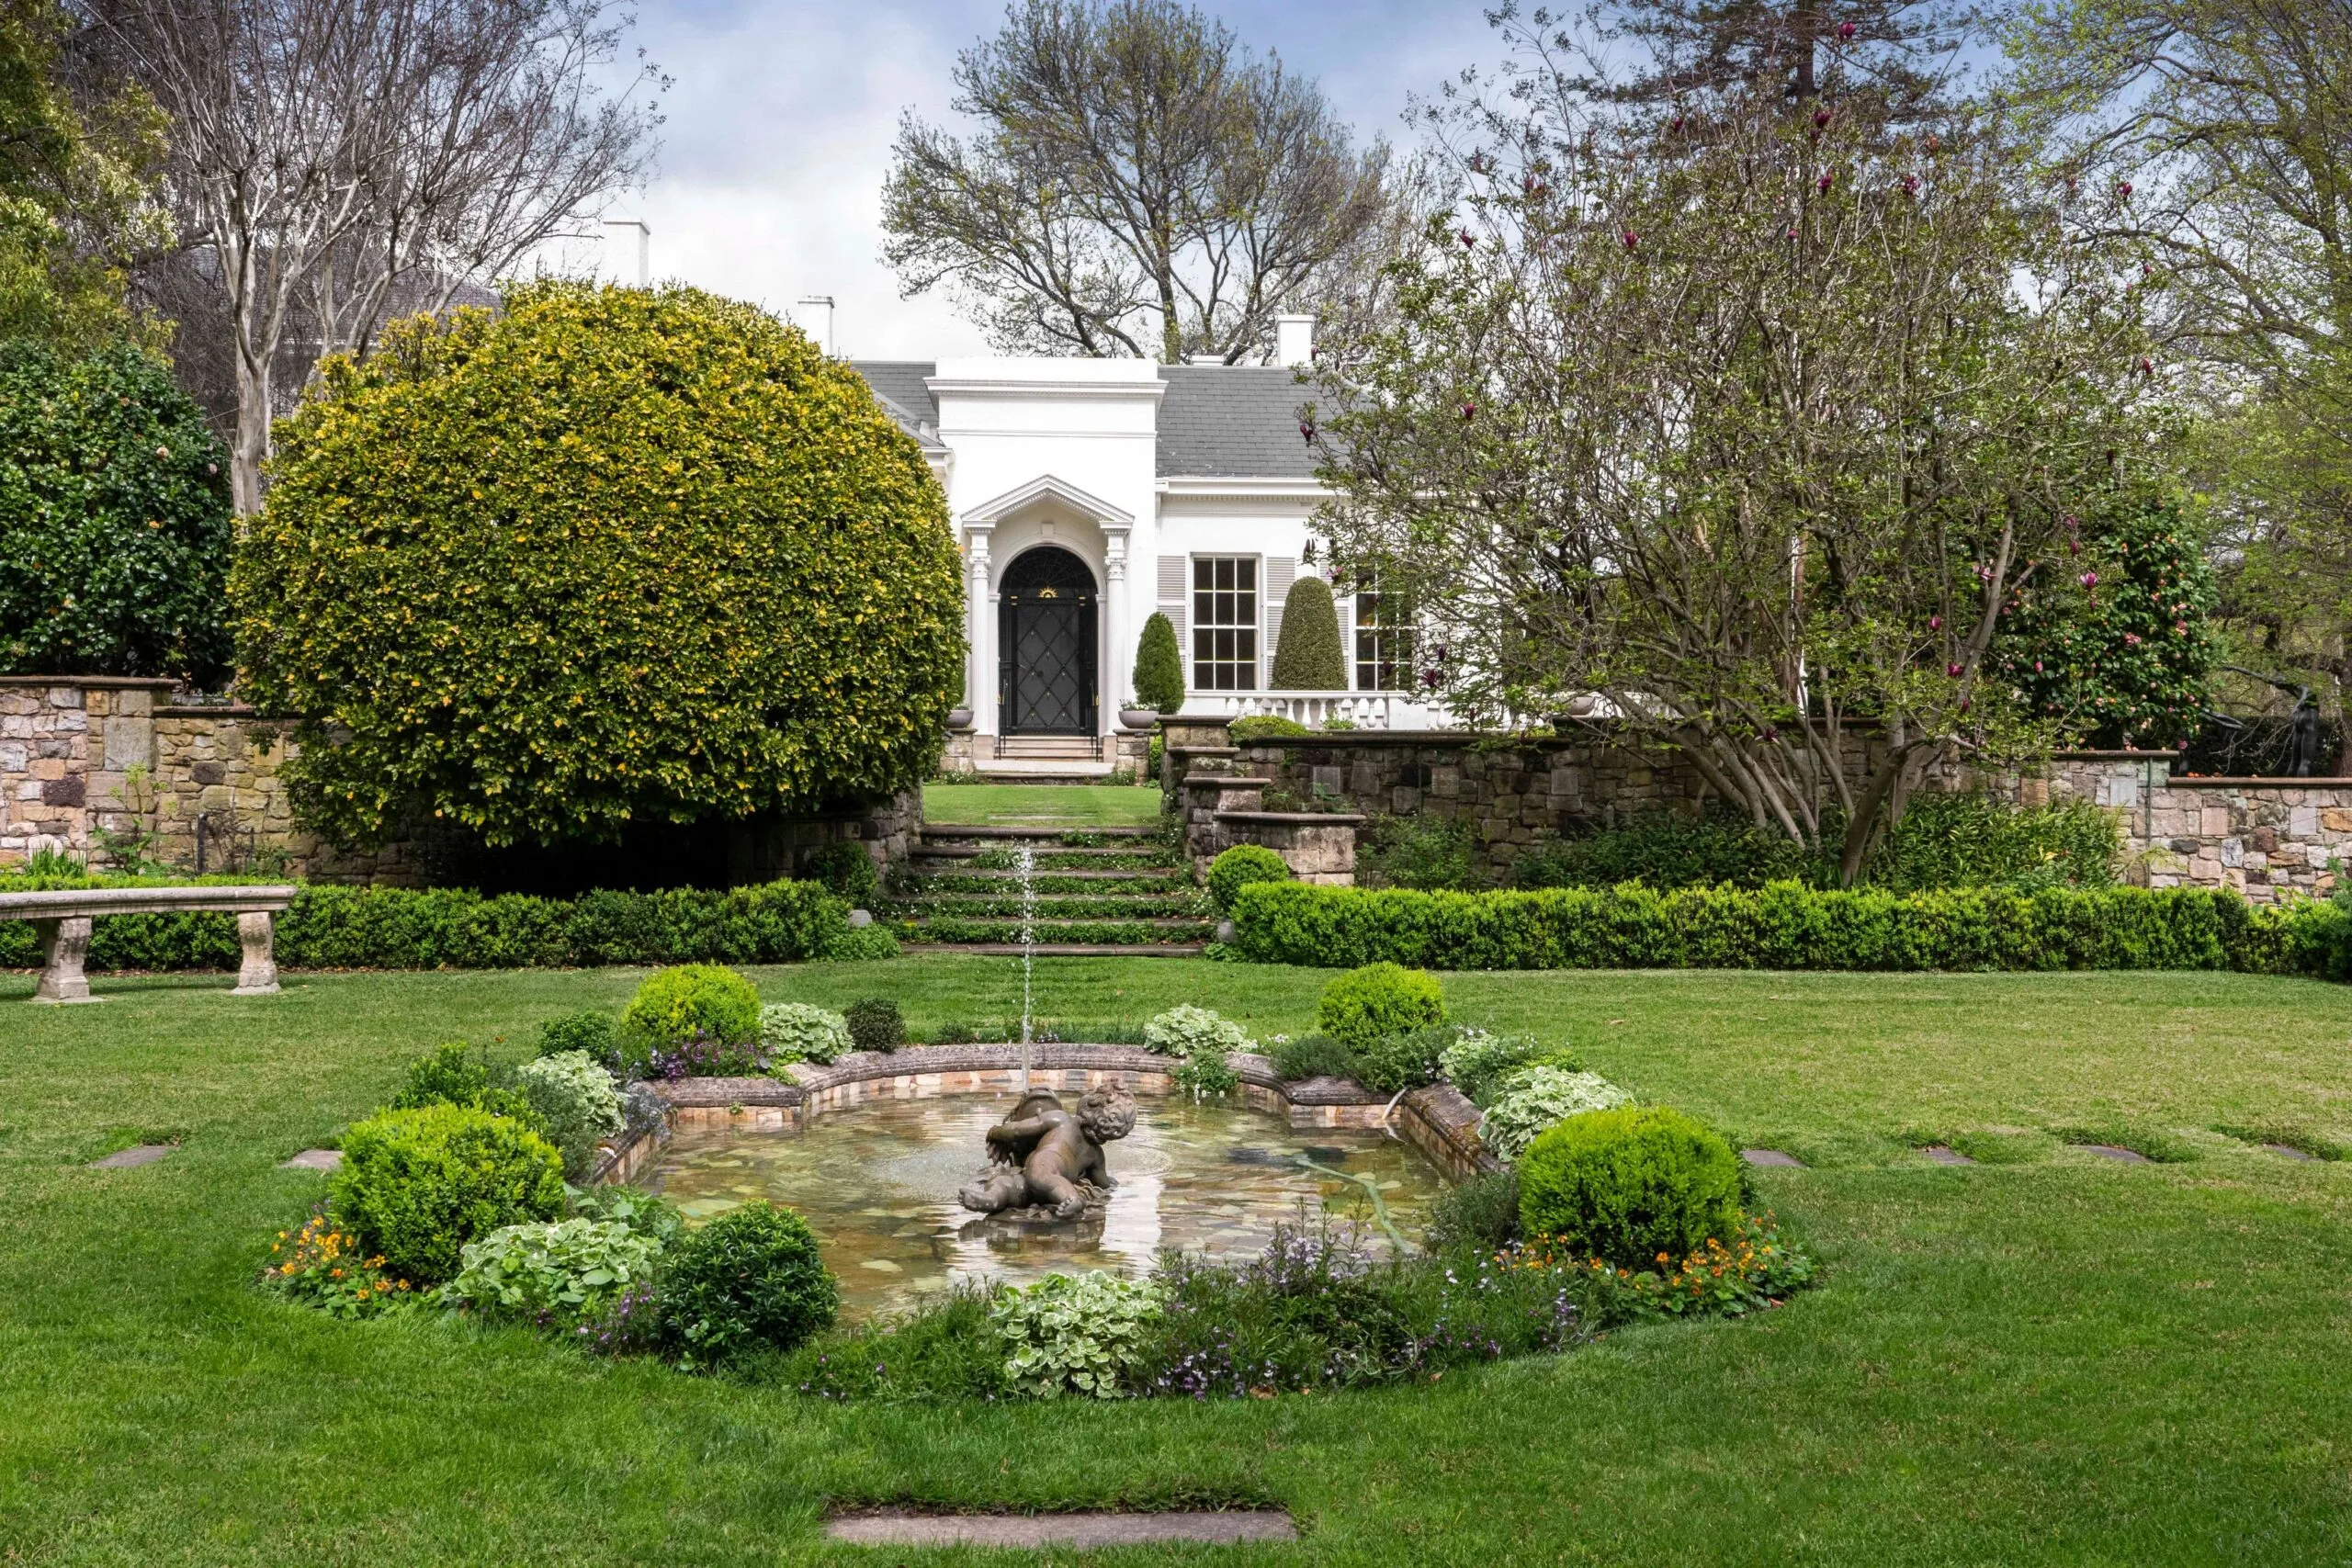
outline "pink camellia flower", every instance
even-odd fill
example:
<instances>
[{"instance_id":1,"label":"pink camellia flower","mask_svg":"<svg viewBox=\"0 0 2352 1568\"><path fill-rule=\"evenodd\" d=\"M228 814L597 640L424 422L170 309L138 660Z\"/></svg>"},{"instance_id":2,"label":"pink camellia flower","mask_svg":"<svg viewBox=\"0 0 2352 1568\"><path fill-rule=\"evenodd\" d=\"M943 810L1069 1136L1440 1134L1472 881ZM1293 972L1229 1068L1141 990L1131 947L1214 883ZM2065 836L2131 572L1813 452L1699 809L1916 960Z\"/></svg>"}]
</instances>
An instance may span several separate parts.
<instances>
[{"instance_id":1,"label":"pink camellia flower","mask_svg":"<svg viewBox=\"0 0 2352 1568\"><path fill-rule=\"evenodd\" d=\"M1902 182L1902 186L1906 194L1916 195L1920 187L1920 182L1917 176L1905 175Z\"/></svg>"},{"instance_id":2,"label":"pink camellia flower","mask_svg":"<svg viewBox=\"0 0 2352 1568\"><path fill-rule=\"evenodd\" d=\"M1464 402L1459 406L1460 416L1465 422L1473 419L1476 412L1476 404L1473 402Z\"/></svg>"},{"instance_id":3,"label":"pink camellia flower","mask_svg":"<svg viewBox=\"0 0 2352 1568\"><path fill-rule=\"evenodd\" d=\"M1838 35L1840 39L1849 41L1856 37L1859 29L1855 22L1849 20L1839 23L1838 29Z\"/></svg>"},{"instance_id":4,"label":"pink camellia flower","mask_svg":"<svg viewBox=\"0 0 2352 1568\"><path fill-rule=\"evenodd\" d=\"M1303 439L1310 445L1313 441L1316 434L1315 427L1310 422L1302 421L1298 427Z\"/></svg>"},{"instance_id":5,"label":"pink camellia flower","mask_svg":"<svg viewBox=\"0 0 2352 1568\"><path fill-rule=\"evenodd\" d=\"M2120 198L2128 200L2132 196L2134 187L2130 181L2119 181L2115 190Z\"/></svg>"},{"instance_id":6,"label":"pink camellia flower","mask_svg":"<svg viewBox=\"0 0 2352 1568\"><path fill-rule=\"evenodd\" d=\"M2174 629L2177 635L2185 635L2188 629L2187 622L2183 621L2175 621Z\"/></svg>"},{"instance_id":7,"label":"pink camellia flower","mask_svg":"<svg viewBox=\"0 0 2352 1568\"><path fill-rule=\"evenodd\" d=\"M1977 574L1981 581L1989 582L1994 576L1992 566L1981 564L1977 570Z\"/></svg>"},{"instance_id":8,"label":"pink camellia flower","mask_svg":"<svg viewBox=\"0 0 2352 1568\"><path fill-rule=\"evenodd\" d=\"M1684 130L1687 122L1686 117L1678 114L1669 123L1668 129L1673 132L1679 133Z\"/></svg>"},{"instance_id":9,"label":"pink camellia flower","mask_svg":"<svg viewBox=\"0 0 2352 1568\"><path fill-rule=\"evenodd\" d=\"M1930 631L1939 631L1943 624L1942 618L1939 614L1930 617L1928 624Z\"/></svg>"},{"instance_id":10,"label":"pink camellia flower","mask_svg":"<svg viewBox=\"0 0 2352 1568\"><path fill-rule=\"evenodd\" d=\"M1799 228L1792 224L1787 229L1785 237L1789 240L1792 241L1799 238Z\"/></svg>"},{"instance_id":11,"label":"pink camellia flower","mask_svg":"<svg viewBox=\"0 0 2352 1568\"><path fill-rule=\"evenodd\" d=\"M2143 278L2153 278L2154 270L2152 263L2143 262L2142 274Z\"/></svg>"},{"instance_id":12,"label":"pink camellia flower","mask_svg":"<svg viewBox=\"0 0 2352 1568\"><path fill-rule=\"evenodd\" d=\"M1830 191L1834 186L1835 178L1834 173L1826 172L1819 178L1817 182L1818 189L1825 194Z\"/></svg>"},{"instance_id":13,"label":"pink camellia flower","mask_svg":"<svg viewBox=\"0 0 2352 1568\"><path fill-rule=\"evenodd\" d=\"M2152 359L2143 355L2139 360L2139 369L2143 377L2153 377L2154 369Z\"/></svg>"},{"instance_id":14,"label":"pink camellia flower","mask_svg":"<svg viewBox=\"0 0 2352 1568\"><path fill-rule=\"evenodd\" d=\"M1826 128L1831 123L1834 117L1831 109L1826 107L1816 109L1813 117L1813 122L1816 129Z\"/></svg>"},{"instance_id":15,"label":"pink camellia flower","mask_svg":"<svg viewBox=\"0 0 2352 1568\"><path fill-rule=\"evenodd\" d=\"M1762 738L1768 742L1777 741L1778 737L1777 727L1769 724L1762 732Z\"/></svg>"},{"instance_id":16,"label":"pink camellia flower","mask_svg":"<svg viewBox=\"0 0 2352 1568\"><path fill-rule=\"evenodd\" d=\"M2070 555L2080 556L2081 547L2079 540L2070 540L2068 544Z\"/></svg>"},{"instance_id":17,"label":"pink camellia flower","mask_svg":"<svg viewBox=\"0 0 2352 1568\"><path fill-rule=\"evenodd\" d=\"M2036 673L2042 673L2044 666L2041 660L2037 660L2034 663L2033 667Z\"/></svg>"},{"instance_id":18,"label":"pink camellia flower","mask_svg":"<svg viewBox=\"0 0 2352 1568\"><path fill-rule=\"evenodd\" d=\"M1458 236L1461 243L1466 248L1474 248L1476 242L1475 238L1466 229L1459 231Z\"/></svg>"},{"instance_id":19,"label":"pink camellia flower","mask_svg":"<svg viewBox=\"0 0 2352 1568\"><path fill-rule=\"evenodd\" d=\"M2086 590L2095 589L2098 580L2096 571L2087 571L2081 575L2080 582Z\"/></svg>"},{"instance_id":20,"label":"pink camellia flower","mask_svg":"<svg viewBox=\"0 0 2352 1568\"><path fill-rule=\"evenodd\" d=\"M2136 634L2126 632L2124 640L2128 646L2137 646L2143 640Z\"/></svg>"},{"instance_id":21,"label":"pink camellia flower","mask_svg":"<svg viewBox=\"0 0 2352 1568\"><path fill-rule=\"evenodd\" d=\"M1967 713L1973 707L1973 699L1963 697L1958 705L1958 711L1963 714Z\"/></svg>"},{"instance_id":22,"label":"pink camellia flower","mask_svg":"<svg viewBox=\"0 0 2352 1568\"><path fill-rule=\"evenodd\" d=\"M159 459L168 459L170 456L169 447L160 445L156 449L156 455Z\"/></svg>"},{"instance_id":23,"label":"pink camellia flower","mask_svg":"<svg viewBox=\"0 0 2352 1568\"><path fill-rule=\"evenodd\" d=\"M1957 679L1962 672L1962 665L1957 662L1948 663L1947 670L1948 677Z\"/></svg>"}]
</instances>

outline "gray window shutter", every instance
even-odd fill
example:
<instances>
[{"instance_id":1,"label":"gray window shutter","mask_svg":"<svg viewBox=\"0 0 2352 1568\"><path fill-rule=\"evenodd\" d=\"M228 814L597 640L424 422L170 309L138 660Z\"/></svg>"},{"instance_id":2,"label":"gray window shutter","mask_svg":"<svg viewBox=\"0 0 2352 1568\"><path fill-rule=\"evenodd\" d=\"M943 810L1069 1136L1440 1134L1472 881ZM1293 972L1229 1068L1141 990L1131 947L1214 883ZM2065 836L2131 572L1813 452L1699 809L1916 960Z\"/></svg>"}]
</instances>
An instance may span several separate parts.
<instances>
[{"instance_id":1,"label":"gray window shutter","mask_svg":"<svg viewBox=\"0 0 2352 1568\"><path fill-rule=\"evenodd\" d=\"M1279 633L1280 621L1290 587L1296 576L1295 558L1264 557L1262 565L1264 590L1261 600L1264 631L1262 642L1265 665L1269 682Z\"/></svg>"},{"instance_id":2,"label":"gray window shutter","mask_svg":"<svg viewBox=\"0 0 2352 1568\"><path fill-rule=\"evenodd\" d=\"M1343 667L1349 673L1348 688L1354 689L1355 643L1353 634L1354 597L1351 595L1334 598Z\"/></svg>"},{"instance_id":3,"label":"gray window shutter","mask_svg":"<svg viewBox=\"0 0 2352 1568\"><path fill-rule=\"evenodd\" d=\"M1157 607L1159 612L1168 616L1176 633L1181 650L1185 643L1189 558L1182 555L1161 555L1157 558Z\"/></svg>"}]
</instances>

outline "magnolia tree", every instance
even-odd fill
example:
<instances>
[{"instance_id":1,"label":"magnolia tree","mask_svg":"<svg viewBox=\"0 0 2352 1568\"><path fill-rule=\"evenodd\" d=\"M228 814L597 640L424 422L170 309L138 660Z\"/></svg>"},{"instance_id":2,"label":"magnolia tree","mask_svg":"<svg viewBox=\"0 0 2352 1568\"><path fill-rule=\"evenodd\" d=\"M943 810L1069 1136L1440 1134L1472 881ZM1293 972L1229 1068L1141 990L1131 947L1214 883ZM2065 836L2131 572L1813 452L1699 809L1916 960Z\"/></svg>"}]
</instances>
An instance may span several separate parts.
<instances>
[{"instance_id":1,"label":"magnolia tree","mask_svg":"<svg viewBox=\"0 0 2352 1568\"><path fill-rule=\"evenodd\" d=\"M1398 310L1374 331L1334 347L1317 429L1340 571L1370 569L1430 617L1419 679L1462 712L1494 722L1585 704L1641 739L1677 748L1727 802L1808 846L1836 845L1849 881L1928 766L1959 754L2015 754L2050 740L2055 729L1987 666L2005 613L2027 588L2097 592L2069 549L2083 512L2149 479L2154 396L2141 340L2138 265L2076 245L2024 176L2026 154L1998 120L1954 109L1927 126L1910 99L1898 124L1865 73L1832 50L1812 98L1736 81L1693 89L1674 104L1618 105L1557 33L1518 34L1512 92L1493 102L1464 96L1436 124L1462 182L1457 211L1396 265Z\"/></svg>"}]
</instances>

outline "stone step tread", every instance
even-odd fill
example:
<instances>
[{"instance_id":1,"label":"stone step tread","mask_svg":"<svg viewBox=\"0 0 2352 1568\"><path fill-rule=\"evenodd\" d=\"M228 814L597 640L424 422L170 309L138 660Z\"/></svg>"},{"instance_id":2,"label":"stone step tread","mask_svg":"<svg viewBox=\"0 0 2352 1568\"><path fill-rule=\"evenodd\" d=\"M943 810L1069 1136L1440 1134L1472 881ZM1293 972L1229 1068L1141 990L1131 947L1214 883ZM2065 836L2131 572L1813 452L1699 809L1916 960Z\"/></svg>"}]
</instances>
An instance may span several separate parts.
<instances>
[{"instance_id":1,"label":"stone step tread","mask_svg":"<svg viewBox=\"0 0 2352 1568\"><path fill-rule=\"evenodd\" d=\"M1092 944L1039 943L1028 951L1040 957L1081 957L1102 956L1138 957L1196 957L1204 951L1203 944L1158 943L1145 944ZM1025 951L1017 943L980 942L917 943L928 951L997 956L1018 956Z\"/></svg>"},{"instance_id":2,"label":"stone step tread","mask_svg":"<svg viewBox=\"0 0 2352 1568\"><path fill-rule=\"evenodd\" d=\"M1132 929L1148 927L1155 929L1199 929L1214 924L1207 916L1169 917L1136 917L1124 916L1090 919L1048 919L1041 914L1035 923L1041 925L1069 925L1114 926ZM1008 916L986 916L982 917L953 917L960 924L1018 924L1018 918ZM931 922L925 917L899 917L891 922L897 928L920 930Z\"/></svg>"},{"instance_id":3,"label":"stone step tread","mask_svg":"<svg viewBox=\"0 0 2352 1568\"><path fill-rule=\"evenodd\" d=\"M1041 846L1040 852L1126 862L1148 861L1155 857L1155 851L1103 846ZM991 848L972 844L934 844L927 842L916 845L910 852L913 857L954 860L972 858L983 853L993 852Z\"/></svg>"},{"instance_id":4,"label":"stone step tread","mask_svg":"<svg viewBox=\"0 0 2352 1568\"><path fill-rule=\"evenodd\" d=\"M1099 882L1148 882L1165 885L1172 882L1190 886L1190 874L1179 867L1120 869L1116 870L1039 869L1031 874L1034 878L1057 877ZM1019 884L1022 874L1019 871L979 868L959 868L952 871L919 874L914 880L920 881L931 876L953 876Z\"/></svg>"},{"instance_id":5,"label":"stone step tread","mask_svg":"<svg viewBox=\"0 0 2352 1568\"><path fill-rule=\"evenodd\" d=\"M946 840L1035 840L1057 839L1066 832L1081 832L1114 839L1140 839L1153 836L1158 829L1137 826L1064 827L1035 827L1003 825L933 824L926 824L922 834L926 843Z\"/></svg>"}]
</instances>

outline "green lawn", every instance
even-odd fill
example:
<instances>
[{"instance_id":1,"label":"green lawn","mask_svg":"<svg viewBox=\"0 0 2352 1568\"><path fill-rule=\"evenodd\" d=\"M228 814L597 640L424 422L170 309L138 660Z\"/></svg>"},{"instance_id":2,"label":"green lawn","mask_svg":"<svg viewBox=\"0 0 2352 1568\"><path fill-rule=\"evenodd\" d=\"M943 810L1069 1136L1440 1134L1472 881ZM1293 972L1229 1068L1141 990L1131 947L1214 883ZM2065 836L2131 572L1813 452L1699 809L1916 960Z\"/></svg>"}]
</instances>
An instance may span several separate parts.
<instances>
[{"instance_id":1,"label":"green lawn","mask_svg":"<svg viewBox=\"0 0 2352 1568\"><path fill-rule=\"evenodd\" d=\"M957 825L1036 826L1076 828L1149 824L1159 819L1161 797L1157 788L1122 785L995 784L931 784L924 786L924 810L927 822Z\"/></svg>"},{"instance_id":2,"label":"green lawn","mask_svg":"<svg viewBox=\"0 0 2352 1568\"><path fill-rule=\"evenodd\" d=\"M1767 1316L1624 1331L1570 1357L1504 1364L1407 1390L1203 1404L827 1407L782 1391L580 1359L518 1332L481 1333L429 1323L347 1325L271 1303L245 1285L272 1230L299 1215L320 1179L273 1167L378 1103L409 1057L447 1036L521 1040L552 1010L625 997L636 976L609 973L300 976L277 999L232 1000L220 976L97 981L105 1007L32 1010L27 976L0 976L0 1562L122 1563L984 1562L978 1554L830 1552L814 1534L826 1507L883 1499L1020 1507L1261 1498L1294 1507L1308 1534L1300 1547L1238 1549L1216 1561L1349 1562L2324 1562L2352 1550L2352 1165L2297 1164L2217 1135L2211 1124L2274 1121L2352 1138L2352 990L2312 982L2211 975L1903 976L1590 973L1450 976L1460 1014L1572 1039L1601 1072L1815 1162L1758 1178L1769 1201L1826 1261L1824 1284ZM1265 1032L1307 1023L1320 974L1150 959L1040 962L1041 1012L1065 1020L1136 1018L1181 998L1224 1008ZM931 954L888 964L758 971L770 999L897 995L916 1027L1002 1015L1019 995L1010 962ZM2118 1123L2172 1133L2201 1152L2192 1164L2118 1166L2059 1145L2043 1129ZM1907 1152L1908 1136L1999 1137L2019 1163L1942 1169ZM95 1173L80 1164L127 1141L167 1134L186 1141L161 1167Z\"/></svg>"}]
</instances>

